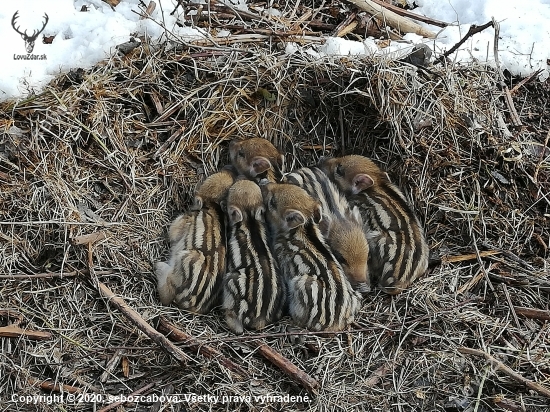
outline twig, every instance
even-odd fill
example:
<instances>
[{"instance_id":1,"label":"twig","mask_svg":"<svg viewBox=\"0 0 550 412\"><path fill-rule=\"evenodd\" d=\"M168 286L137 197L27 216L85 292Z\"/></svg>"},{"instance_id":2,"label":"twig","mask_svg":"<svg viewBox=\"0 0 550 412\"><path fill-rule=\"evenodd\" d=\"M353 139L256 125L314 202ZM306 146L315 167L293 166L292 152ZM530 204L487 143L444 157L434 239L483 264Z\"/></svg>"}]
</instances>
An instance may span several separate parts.
<instances>
[{"instance_id":1,"label":"twig","mask_svg":"<svg viewBox=\"0 0 550 412\"><path fill-rule=\"evenodd\" d=\"M480 268L483 272L487 283L493 293L495 289L489 277L489 271L485 269L484 263L481 259L480 252L478 247L474 229L472 226L472 231L473 245L476 252L477 260L480 266ZM492 268L490 264L489 269Z\"/></svg>"},{"instance_id":2,"label":"twig","mask_svg":"<svg viewBox=\"0 0 550 412\"><path fill-rule=\"evenodd\" d=\"M471 25L466 35L457 43L453 47L447 51L434 62L434 64L442 63L445 59L447 57L458 49L467 39L476 34L484 30L489 27L493 26L493 20L480 26L475 25Z\"/></svg>"},{"instance_id":3,"label":"twig","mask_svg":"<svg viewBox=\"0 0 550 412\"><path fill-rule=\"evenodd\" d=\"M241 10L237 10L229 5L230 4L225 4L221 3L217 0L210 0L210 4L209 6L211 10L219 9L233 14L237 17L241 18L245 17L253 20L262 21L265 19L261 16L247 11ZM197 8L201 6L201 4L196 4Z\"/></svg>"},{"instance_id":4,"label":"twig","mask_svg":"<svg viewBox=\"0 0 550 412\"><path fill-rule=\"evenodd\" d=\"M185 130L185 125L182 125L169 137L153 155L153 159L157 159L161 154L165 152L170 145L175 140L183 134Z\"/></svg>"},{"instance_id":5,"label":"twig","mask_svg":"<svg viewBox=\"0 0 550 412\"><path fill-rule=\"evenodd\" d=\"M122 1L120 0L101 0L111 6L111 7L114 11L114 7L115 7Z\"/></svg>"},{"instance_id":6,"label":"twig","mask_svg":"<svg viewBox=\"0 0 550 412\"><path fill-rule=\"evenodd\" d=\"M521 121L518 115L513 102L510 92L508 88L504 82L504 76L501 68L498 50L500 27L499 23L493 17L492 21L494 29L494 55L495 63L499 77L499 82L501 87L503 91L503 95L504 99L509 111L510 115L510 119L512 126L517 127L521 127L522 125Z\"/></svg>"},{"instance_id":7,"label":"twig","mask_svg":"<svg viewBox=\"0 0 550 412\"><path fill-rule=\"evenodd\" d=\"M538 175L541 165L543 162L545 156L546 150L547 147L548 149L548 145L550 138L550 129L549 129L546 136L545 141L543 148L541 152L540 158L536 166L533 178L534 181L537 182Z\"/></svg>"},{"instance_id":8,"label":"twig","mask_svg":"<svg viewBox=\"0 0 550 412\"><path fill-rule=\"evenodd\" d=\"M9 319L13 319L15 320L14 325L18 325L24 320L23 316L19 313L15 311L7 309L0 309L0 317L5 317Z\"/></svg>"},{"instance_id":9,"label":"twig","mask_svg":"<svg viewBox=\"0 0 550 412\"><path fill-rule=\"evenodd\" d=\"M408 10L400 8L389 3L384 2L381 0L371 0L375 3L382 6L387 9L394 12L399 15L410 18L410 19L423 22L429 24L440 27L446 27L450 25L450 23L445 22L430 18L426 16L416 14Z\"/></svg>"},{"instance_id":10,"label":"twig","mask_svg":"<svg viewBox=\"0 0 550 412\"><path fill-rule=\"evenodd\" d=\"M494 30L494 39L493 50L496 68L497 68L497 72L501 83L503 85L504 76L502 71L501 69L498 50L499 37L500 27L499 23L496 21L494 17L492 17L492 23Z\"/></svg>"},{"instance_id":11,"label":"twig","mask_svg":"<svg viewBox=\"0 0 550 412\"><path fill-rule=\"evenodd\" d=\"M536 391L540 394L549 398L550 398L550 389L549 389L538 383L525 378L521 375L510 368L495 358L491 355L483 351L475 349L463 347L459 347L458 351L463 354L468 354L477 356L481 356L488 360L495 369L501 371L515 380L525 385L529 388Z\"/></svg>"},{"instance_id":12,"label":"twig","mask_svg":"<svg viewBox=\"0 0 550 412\"><path fill-rule=\"evenodd\" d=\"M51 272L35 274L30 274L8 275L0 275L0 279L39 279L49 279L56 278L73 277L78 275L78 271L73 271L71 272L67 272L59 273ZM108 274L112 273L112 271L108 271Z\"/></svg>"},{"instance_id":13,"label":"twig","mask_svg":"<svg viewBox=\"0 0 550 412\"><path fill-rule=\"evenodd\" d=\"M357 17L357 12L352 12L332 31L331 36L336 37L342 37L354 30L358 23L355 21Z\"/></svg>"},{"instance_id":14,"label":"twig","mask_svg":"<svg viewBox=\"0 0 550 412\"><path fill-rule=\"evenodd\" d=\"M28 377L27 380L31 385L35 386L39 386L41 389L50 391L59 392L67 392L73 394L82 392L82 389L77 387L72 386L63 384L59 384L48 381L43 381L36 379L32 377Z\"/></svg>"},{"instance_id":15,"label":"twig","mask_svg":"<svg viewBox=\"0 0 550 412\"><path fill-rule=\"evenodd\" d=\"M52 333L47 332L28 330L23 329L15 325L9 325L4 327L0 327L0 337L16 338L25 337L32 340L47 340L52 339Z\"/></svg>"},{"instance_id":16,"label":"twig","mask_svg":"<svg viewBox=\"0 0 550 412\"><path fill-rule=\"evenodd\" d=\"M240 366L224 356L221 352L214 348L205 344L201 341L194 337L179 329L165 318L161 316L158 323L157 329L173 341L187 343L189 348L194 352L197 352L210 359L215 359L223 366L244 378L248 378L248 375Z\"/></svg>"},{"instance_id":17,"label":"twig","mask_svg":"<svg viewBox=\"0 0 550 412\"><path fill-rule=\"evenodd\" d=\"M484 271L480 268L476 274L475 276L474 276L457 290L457 294L462 294L467 291L468 291L476 285L485 275Z\"/></svg>"},{"instance_id":18,"label":"twig","mask_svg":"<svg viewBox=\"0 0 550 412\"><path fill-rule=\"evenodd\" d=\"M479 254L473 253L463 255L453 256L445 256L441 258L441 262L448 263L462 262L463 261L474 260L478 257L485 257L495 255L503 252L499 250L490 250L488 251L480 251Z\"/></svg>"},{"instance_id":19,"label":"twig","mask_svg":"<svg viewBox=\"0 0 550 412\"><path fill-rule=\"evenodd\" d=\"M154 11L156 7L156 3L154 1L150 1L144 13L144 16L140 17L140 19L144 19L151 16Z\"/></svg>"},{"instance_id":20,"label":"twig","mask_svg":"<svg viewBox=\"0 0 550 412\"><path fill-rule=\"evenodd\" d=\"M133 392L129 395L127 397L129 398L143 393L154 387L157 384L153 383L151 383ZM119 402L115 402L99 410L98 412L107 412L127 402L120 401Z\"/></svg>"},{"instance_id":21,"label":"twig","mask_svg":"<svg viewBox=\"0 0 550 412\"><path fill-rule=\"evenodd\" d=\"M494 397L493 401L495 405L503 409L504 410L511 412L525 412L525 409L513 402L512 400L502 397L502 395L499 395Z\"/></svg>"},{"instance_id":22,"label":"twig","mask_svg":"<svg viewBox=\"0 0 550 412\"><path fill-rule=\"evenodd\" d=\"M404 33L414 33L427 38L435 38L436 34L428 30L409 19L401 16L370 0L347 0L348 2L353 4L357 7L366 12L383 21L388 25Z\"/></svg>"},{"instance_id":23,"label":"twig","mask_svg":"<svg viewBox=\"0 0 550 412\"><path fill-rule=\"evenodd\" d=\"M546 310L531 308L514 306L514 308L515 312L519 315L521 315L527 318L542 320L546 321L550 321L550 311Z\"/></svg>"},{"instance_id":24,"label":"twig","mask_svg":"<svg viewBox=\"0 0 550 412\"><path fill-rule=\"evenodd\" d=\"M306 23L306 25L309 25L310 21L309 20L313 13L311 9L309 9L301 16L294 23L290 28L292 30L297 30L301 27L299 26L303 23ZM296 10L295 8L294 13ZM298 6L298 4L295 5Z\"/></svg>"},{"instance_id":25,"label":"twig","mask_svg":"<svg viewBox=\"0 0 550 412\"><path fill-rule=\"evenodd\" d=\"M536 77L544 70L542 69L538 69L530 75L522 80L518 83L510 90L510 94L513 95L517 93L520 87L533 81L535 77Z\"/></svg>"},{"instance_id":26,"label":"twig","mask_svg":"<svg viewBox=\"0 0 550 412\"><path fill-rule=\"evenodd\" d=\"M94 233L78 236L77 236L71 239L72 244L75 245L79 245L91 243L94 243L99 240L103 240L107 238L107 234L103 231L99 231Z\"/></svg>"},{"instance_id":27,"label":"twig","mask_svg":"<svg viewBox=\"0 0 550 412\"><path fill-rule=\"evenodd\" d=\"M504 94L504 98L510 113L510 120L512 124L512 126L517 127L521 127L522 123L516 110L509 88L508 88L505 84L503 88Z\"/></svg>"},{"instance_id":28,"label":"twig","mask_svg":"<svg viewBox=\"0 0 550 412\"><path fill-rule=\"evenodd\" d=\"M300 149L305 150L310 150L317 151L321 150L321 151L325 150L329 151L333 149L333 146L331 145L316 145L306 144L302 144L301 146L300 144Z\"/></svg>"},{"instance_id":29,"label":"twig","mask_svg":"<svg viewBox=\"0 0 550 412\"><path fill-rule=\"evenodd\" d=\"M98 281L97 287L103 297L109 300L109 302L119 310L127 319L156 343L164 350L181 364L185 366L187 359L186 355L163 335L150 326L138 313L128 306L126 302L121 298L117 296L104 284Z\"/></svg>"},{"instance_id":30,"label":"twig","mask_svg":"<svg viewBox=\"0 0 550 412\"><path fill-rule=\"evenodd\" d=\"M490 367L486 367L483 376L479 385L478 390L475 406L473 412L477 412L478 410L481 399L481 396L483 392L483 387L486 379L489 372Z\"/></svg>"},{"instance_id":31,"label":"twig","mask_svg":"<svg viewBox=\"0 0 550 412\"><path fill-rule=\"evenodd\" d=\"M104 383L108 380L112 373L112 372L120 362L120 361L122 357L122 350L118 349L107 363L107 364L104 371L100 377L100 382Z\"/></svg>"},{"instance_id":32,"label":"twig","mask_svg":"<svg viewBox=\"0 0 550 412\"><path fill-rule=\"evenodd\" d=\"M533 272L534 272L538 271L533 266L513 253L508 250L497 249L504 255L504 256L517 263L527 269ZM482 246L486 248L491 249L498 250L489 244L485 242L482 242Z\"/></svg>"},{"instance_id":33,"label":"twig","mask_svg":"<svg viewBox=\"0 0 550 412\"><path fill-rule=\"evenodd\" d=\"M505 283L502 284L502 285L508 305L514 319L515 324L518 329L522 329L521 328L515 309L513 305L509 294L508 289Z\"/></svg>"},{"instance_id":34,"label":"twig","mask_svg":"<svg viewBox=\"0 0 550 412\"><path fill-rule=\"evenodd\" d=\"M262 42L267 40L274 41L283 41L287 42L323 44L326 39L315 36L299 35L276 35L278 36L262 34L244 34L240 35L232 35L228 37L215 37L215 45L227 45L237 43L251 43ZM214 44L214 41L210 39L193 40L190 43L197 46L210 46Z\"/></svg>"},{"instance_id":35,"label":"twig","mask_svg":"<svg viewBox=\"0 0 550 412\"><path fill-rule=\"evenodd\" d=\"M307 390L312 393L315 393L319 387L319 382L298 367L288 359L264 343L255 341L249 341L248 344L255 347L259 353L282 371L293 380L303 386Z\"/></svg>"}]
</instances>

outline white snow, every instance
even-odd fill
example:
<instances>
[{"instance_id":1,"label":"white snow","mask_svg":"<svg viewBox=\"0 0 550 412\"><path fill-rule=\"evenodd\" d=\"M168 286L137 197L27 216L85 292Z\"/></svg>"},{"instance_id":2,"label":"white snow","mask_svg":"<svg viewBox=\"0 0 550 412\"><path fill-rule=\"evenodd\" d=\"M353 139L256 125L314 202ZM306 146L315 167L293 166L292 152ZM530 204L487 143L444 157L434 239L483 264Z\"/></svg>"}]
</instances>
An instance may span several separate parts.
<instances>
[{"instance_id":1,"label":"white snow","mask_svg":"<svg viewBox=\"0 0 550 412\"><path fill-rule=\"evenodd\" d=\"M448 50L466 34L471 24L481 25L490 21L493 17L500 24L499 49L498 54L502 67L517 75L528 75L540 68L546 70L542 78L548 78L548 68L547 61L550 57L550 0L485 0L481 1L459 0L415 0L420 6L414 12L451 23L460 24L446 28L437 36L436 51L443 51ZM462 60L474 58L482 62L494 63L493 45L495 32L491 27L470 38L452 58ZM431 30L439 28L431 26Z\"/></svg>"},{"instance_id":2,"label":"white snow","mask_svg":"<svg viewBox=\"0 0 550 412\"><path fill-rule=\"evenodd\" d=\"M18 0L14 2L5 2L0 10L0 37L3 41L0 77L0 101L9 98L23 98L30 92L39 92L56 74L78 67L86 68L116 53L115 46L129 41L131 36L145 35L153 41L163 40L173 35L188 38L200 38L206 35L191 27L181 27L176 24L177 19L183 20L181 6L174 15L169 15L175 8L176 0L156 0L157 6L151 19L139 20L139 0L122 0L115 10L101 0ZM316 56L325 54L336 55L370 55L376 53L398 55L416 43L423 42L433 47L439 53L449 49L466 34L471 24L481 25L495 18L500 24L499 57L502 66L514 74L527 75L540 68L544 69L541 79L548 77L547 61L550 57L550 0L479 0L475 2L468 0L414 0L421 6L413 11L435 19L451 22L453 26L443 29L423 24L432 31L439 32L436 41L421 38L411 34L405 36L405 42L394 42L387 48L379 51L373 39L367 39L362 42L330 37L324 45L307 48L306 53ZM494 30L489 28L471 37L451 58L456 61L476 59L494 65L493 45ZM11 26L11 19L17 10L19 14L16 25L23 31L30 33L40 28L44 21L44 13L48 14L49 20L43 33L38 36L32 53L37 59L46 56L46 60L23 60L27 55L24 42ZM235 8L244 10L247 6L245 0L224 0ZM55 37L52 44L42 44L42 35ZM302 46L287 45L287 53L296 52ZM268 8L262 12L277 15L277 10ZM86 6L89 11L81 12L82 6ZM155 22L162 22L167 30ZM221 35L230 34L222 30Z\"/></svg>"},{"instance_id":3,"label":"white snow","mask_svg":"<svg viewBox=\"0 0 550 412\"><path fill-rule=\"evenodd\" d=\"M140 35L145 34L154 40L167 35L165 30L151 19L139 19L139 0L122 0L114 10L102 0L18 0L14 2L5 2L0 9L0 37L3 41L0 77L0 100L12 97L23 97L31 91L39 92L56 74L78 67L88 68L115 53L117 45L129 41L132 35ZM178 27L176 21L181 12L171 16L177 2L170 0L155 0L157 6L152 15L153 19L164 24L173 35L192 38L202 37L198 30L188 27ZM45 55L47 60L21 60L27 55L23 38L12 28L11 21L16 10L19 15L16 24L21 32L30 34L42 27L45 12L49 16L49 20L43 32L38 36L32 54L40 58ZM52 44L43 44L42 35L47 36L55 35ZM87 7L88 11L80 12L83 5ZM161 18L161 6L165 16Z\"/></svg>"}]
</instances>

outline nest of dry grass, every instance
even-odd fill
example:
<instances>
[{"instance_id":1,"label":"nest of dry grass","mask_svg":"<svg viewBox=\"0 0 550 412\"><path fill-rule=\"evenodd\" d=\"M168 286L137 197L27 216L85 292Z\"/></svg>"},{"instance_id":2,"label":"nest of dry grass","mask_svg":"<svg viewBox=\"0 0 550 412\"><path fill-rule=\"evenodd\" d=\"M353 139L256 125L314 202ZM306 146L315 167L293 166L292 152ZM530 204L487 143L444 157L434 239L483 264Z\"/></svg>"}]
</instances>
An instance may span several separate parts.
<instances>
[{"instance_id":1,"label":"nest of dry grass","mask_svg":"<svg viewBox=\"0 0 550 412\"><path fill-rule=\"evenodd\" d=\"M288 56L266 42L244 48L171 48L145 45L124 58L114 58L89 70L79 70L58 77L42 94L0 105L0 253L1 327L16 324L24 330L51 332L49 340L1 339L0 390L4 410L57 410L54 406L10 403L11 393L19 396L47 394L38 384L45 381L79 388L88 393L127 395L151 382L150 393L218 395L219 403L199 401L163 405L163 410L279 410L484 411L495 410L549 411L549 399L495 368L484 358L461 353L463 347L487 352L530 381L550 387L549 326L549 274L550 165L544 132L523 127L508 136L505 124L507 113L493 71L475 64L419 70L406 63L384 59L313 57L301 50ZM286 153L291 166L313 163L320 155L361 154L374 158L405 191L425 226L434 261L428 275L396 298L371 291L350 331L332 336L308 334L303 345L294 343L283 333L286 320L259 333L231 336L218 310L202 317L159 304L152 265L169 253L166 232L169 222L190 204L196 183L226 163L229 139L267 137ZM217 361L191 352L184 368L136 328L97 291L97 281L107 285L153 327L160 315L170 318L182 330L217 349L248 372L248 379L239 378ZM222 396L305 395L306 391L257 354L251 340L266 343L320 382L321 388L304 402L261 403L251 399L222 404ZM118 410L155 410L151 403L129 404ZM91 402L70 406L70 410L91 410ZM79 245L85 235L94 235L94 243ZM539 310L524 317L521 307Z\"/></svg>"}]
</instances>

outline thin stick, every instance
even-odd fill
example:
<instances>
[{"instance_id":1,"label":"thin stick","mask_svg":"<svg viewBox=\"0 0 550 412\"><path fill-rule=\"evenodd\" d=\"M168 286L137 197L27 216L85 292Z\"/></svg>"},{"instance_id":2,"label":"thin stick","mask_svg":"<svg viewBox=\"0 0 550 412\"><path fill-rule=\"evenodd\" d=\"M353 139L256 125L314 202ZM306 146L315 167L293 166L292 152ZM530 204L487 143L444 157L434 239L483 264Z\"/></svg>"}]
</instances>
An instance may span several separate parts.
<instances>
[{"instance_id":1,"label":"thin stick","mask_svg":"<svg viewBox=\"0 0 550 412\"><path fill-rule=\"evenodd\" d=\"M49 279L56 278L73 277L78 275L78 272L74 271L70 272L58 273L51 272L35 274L31 274L9 275L0 275L0 279L39 279Z\"/></svg>"},{"instance_id":2,"label":"thin stick","mask_svg":"<svg viewBox=\"0 0 550 412\"><path fill-rule=\"evenodd\" d=\"M38 386L42 389L50 391L59 392L67 392L73 394L82 392L82 388L74 387L69 385L61 384L57 384L50 381L43 381L36 379L32 377L28 377L27 379L30 384L34 386Z\"/></svg>"},{"instance_id":3,"label":"thin stick","mask_svg":"<svg viewBox=\"0 0 550 412\"><path fill-rule=\"evenodd\" d=\"M530 75L522 80L518 83L510 90L510 94L513 95L518 92L519 88L528 83L529 83L534 80L534 78L538 76L543 70L544 69L538 69Z\"/></svg>"},{"instance_id":4,"label":"thin stick","mask_svg":"<svg viewBox=\"0 0 550 412\"><path fill-rule=\"evenodd\" d=\"M492 21L494 29L494 55L495 63L499 77L499 82L504 94L503 95L504 99L509 111L510 115L510 119L512 126L517 127L521 127L522 123L515 108L510 92L508 88L504 83L504 76L501 68L499 56L498 52L498 48L500 29L500 25L493 17Z\"/></svg>"},{"instance_id":5,"label":"thin stick","mask_svg":"<svg viewBox=\"0 0 550 412\"><path fill-rule=\"evenodd\" d=\"M504 98L510 113L510 119L513 127L521 127L522 123L520 119L514 104L513 101L510 91L506 85L503 88L504 94Z\"/></svg>"},{"instance_id":6,"label":"thin stick","mask_svg":"<svg viewBox=\"0 0 550 412\"><path fill-rule=\"evenodd\" d=\"M357 26L357 22L355 22L355 26L350 30L348 30L348 27L355 21L357 17L357 13L356 12L352 12L332 31L331 36L336 37L342 37L347 34L351 31Z\"/></svg>"},{"instance_id":7,"label":"thin stick","mask_svg":"<svg viewBox=\"0 0 550 412\"><path fill-rule=\"evenodd\" d=\"M550 321L550 311L546 310L531 308L514 306L514 309L517 314L528 318L547 321Z\"/></svg>"},{"instance_id":8,"label":"thin stick","mask_svg":"<svg viewBox=\"0 0 550 412\"><path fill-rule=\"evenodd\" d=\"M434 64L442 63L445 59L448 56L457 50L467 39L476 34L484 30L489 27L493 26L493 20L481 26L471 25L466 35L457 43L434 62Z\"/></svg>"},{"instance_id":9,"label":"thin stick","mask_svg":"<svg viewBox=\"0 0 550 412\"><path fill-rule=\"evenodd\" d=\"M287 358L266 344L261 342L253 341L248 342L248 344L255 347L259 353L282 371L293 380L298 383L307 390L314 394L319 387L319 382L313 378L304 371L299 368Z\"/></svg>"},{"instance_id":10,"label":"thin stick","mask_svg":"<svg viewBox=\"0 0 550 412\"><path fill-rule=\"evenodd\" d=\"M507 286L504 282L502 285L508 305L514 319L514 321L518 329L522 329L514 307L511 300L508 290Z\"/></svg>"},{"instance_id":11,"label":"thin stick","mask_svg":"<svg viewBox=\"0 0 550 412\"><path fill-rule=\"evenodd\" d=\"M0 337L16 338L25 337L32 340L48 340L52 339L52 334L48 332L39 331L27 330L21 328L16 325L9 325L4 327L0 327Z\"/></svg>"},{"instance_id":12,"label":"thin stick","mask_svg":"<svg viewBox=\"0 0 550 412\"><path fill-rule=\"evenodd\" d=\"M127 319L156 343L164 350L181 364L185 365L187 361L187 356L163 335L150 326L138 313L128 306L126 302L121 298L117 296L104 284L98 281L98 289L103 297L109 300L109 302L119 310Z\"/></svg>"},{"instance_id":13,"label":"thin stick","mask_svg":"<svg viewBox=\"0 0 550 412\"><path fill-rule=\"evenodd\" d=\"M100 377L100 382L105 383L111 376L113 371L118 365L123 355L123 351L119 349L115 351L115 352L111 359L108 361L104 371Z\"/></svg>"},{"instance_id":14,"label":"thin stick","mask_svg":"<svg viewBox=\"0 0 550 412\"><path fill-rule=\"evenodd\" d=\"M529 388L536 391L540 394L549 398L550 398L550 389L549 389L538 383L525 378L524 377L507 366L500 361L496 359L491 355L483 351L475 349L463 347L459 347L458 351L463 354L468 354L477 356L481 356L488 360L495 369L501 371L515 380L525 385Z\"/></svg>"},{"instance_id":15,"label":"thin stick","mask_svg":"<svg viewBox=\"0 0 550 412\"><path fill-rule=\"evenodd\" d=\"M455 256L445 256L441 258L441 262L450 263L452 263L477 259L478 255L477 253L472 253L470 254L461 255ZM497 250L491 250L489 251L480 251L479 253L479 257L485 257L494 255L502 253L501 251Z\"/></svg>"},{"instance_id":16,"label":"thin stick","mask_svg":"<svg viewBox=\"0 0 550 412\"><path fill-rule=\"evenodd\" d=\"M457 294L462 294L467 291L468 291L472 288L479 283L479 282L485 275L485 273L480 268L474 277L473 277L467 282L457 290Z\"/></svg>"},{"instance_id":17,"label":"thin stick","mask_svg":"<svg viewBox=\"0 0 550 412\"><path fill-rule=\"evenodd\" d=\"M150 1L144 13L146 15L142 17L139 19L144 19L151 16L154 11L156 7L156 3L154 1Z\"/></svg>"},{"instance_id":18,"label":"thin stick","mask_svg":"<svg viewBox=\"0 0 550 412\"><path fill-rule=\"evenodd\" d=\"M134 396L141 394L147 391L155 386L155 383L151 383L135 391L129 395L128 394L128 398ZM115 402L99 410L98 412L106 412L116 408L117 407L127 402L118 401L120 402Z\"/></svg>"},{"instance_id":19,"label":"thin stick","mask_svg":"<svg viewBox=\"0 0 550 412\"><path fill-rule=\"evenodd\" d=\"M436 26L441 27L446 27L450 25L450 23L445 22L433 19L426 16L416 14L408 10L400 8L389 3L386 3L381 0L371 0L374 2L379 5L380 5L389 10L392 11L401 16L407 17L413 20L419 21Z\"/></svg>"},{"instance_id":20,"label":"thin stick","mask_svg":"<svg viewBox=\"0 0 550 412\"><path fill-rule=\"evenodd\" d=\"M80 270L82 271L60 272L48 272L36 274L30 274L8 275L0 275L0 279L44 279L61 278L78 276L80 274L89 274L88 270ZM112 270L103 270L101 271L94 271L95 275L110 275L116 272Z\"/></svg>"},{"instance_id":21,"label":"thin stick","mask_svg":"<svg viewBox=\"0 0 550 412\"><path fill-rule=\"evenodd\" d=\"M544 145L542 151L541 149L541 153L539 161L536 166L533 178L536 183L537 181L538 175L541 165L543 162L546 151L550 138L550 131L549 129L546 136Z\"/></svg>"},{"instance_id":22,"label":"thin stick","mask_svg":"<svg viewBox=\"0 0 550 412\"><path fill-rule=\"evenodd\" d=\"M325 150L329 151L333 149L332 145L325 145L327 146L321 145L315 145L307 144L303 144L299 147L303 150L323 151Z\"/></svg>"},{"instance_id":23,"label":"thin stick","mask_svg":"<svg viewBox=\"0 0 550 412\"><path fill-rule=\"evenodd\" d=\"M215 37L216 45L227 45L237 43L249 43L262 42L267 40L277 42L286 41L284 42L308 43L323 44L326 40L320 37L303 35L279 35L253 34L244 34L240 35L232 35L228 37ZM214 43L212 39L205 39L201 40L196 40L190 41L190 44L197 46L212 46Z\"/></svg>"},{"instance_id":24,"label":"thin stick","mask_svg":"<svg viewBox=\"0 0 550 412\"><path fill-rule=\"evenodd\" d=\"M384 21L387 25L404 33L414 33L429 38L435 38L436 34L428 30L409 19L401 16L390 10L370 0L346 0L360 9L372 15L378 19Z\"/></svg>"},{"instance_id":25,"label":"thin stick","mask_svg":"<svg viewBox=\"0 0 550 412\"><path fill-rule=\"evenodd\" d=\"M242 10L238 10L234 8L229 4L224 4L217 0L210 0L210 8L214 7L218 7L229 13L231 13L238 17L242 19L242 17L246 17L252 20L262 21L265 19L261 16L247 11ZM200 4L197 5L200 6Z\"/></svg>"},{"instance_id":26,"label":"thin stick","mask_svg":"<svg viewBox=\"0 0 550 412\"><path fill-rule=\"evenodd\" d=\"M187 344L189 349L195 353L197 352L210 359L215 359L223 366L244 378L248 378L248 375L240 366L224 356L221 352L214 348L205 344L196 338L179 329L173 324L165 318L161 316L158 323L157 329L175 342L184 342Z\"/></svg>"},{"instance_id":27,"label":"thin stick","mask_svg":"<svg viewBox=\"0 0 550 412\"><path fill-rule=\"evenodd\" d=\"M102 231L98 231L93 233L79 236L77 236L71 239L71 242L75 245L80 245L84 244L93 243L99 240L103 240L107 238L106 232Z\"/></svg>"},{"instance_id":28,"label":"thin stick","mask_svg":"<svg viewBox=\"0 0 550 412\"><path fill-rule=\"evenodd\" d=\"M182 125L162 144L158 150L154 153L153 158L154 159L158 158L161 154L165 152L167 149L173 142L175 140L183 134L185 130L185 125Z\"/></svg>"}]
</instances>

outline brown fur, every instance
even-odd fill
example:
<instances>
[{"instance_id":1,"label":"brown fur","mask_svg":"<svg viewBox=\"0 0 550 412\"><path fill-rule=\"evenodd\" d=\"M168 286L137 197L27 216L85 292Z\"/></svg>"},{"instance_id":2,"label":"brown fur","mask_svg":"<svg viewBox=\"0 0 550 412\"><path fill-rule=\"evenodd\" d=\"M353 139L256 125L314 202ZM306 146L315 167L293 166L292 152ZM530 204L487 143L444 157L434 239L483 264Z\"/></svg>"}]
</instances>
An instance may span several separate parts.
<instances>
[{"instance_id":1,"label":"brown fur","mask_svg":"<svg viewBox=\"0 0 550 412\"><path fill-rule=\"evenodd\" d=\"M368 273L368 265L369 245L364 233L362 217L357 209L350 209L350 205L335 183L331 181L327 175L317 167L306 167L294 171L284 176L283 180L303 188L306 192L321 203L323 214L323 219L319 226L335 256L342 265L345 273L356 290L367 293L370 289L370 279Z\"/></svg>"},{"instance_id":2,"label":"brown fur","mask_svg":"<svg viewBox=\"0 0 550 412\"><path fill-rule=\"evenodd\" d=\"M388 294L399 294L427 270L429 250L422 227L405 197L398 187L391 183L386 174L369 159L362 156L350 155L339 158L322 159L319 166L338 186L346 195L351 204L358 207L364 219L364 226L370 250L369 263L369 271L378 281L379 287Z\"/></svg>"},{"instance_id":3,"label":"brown fur","mask_svg":"<svg viewBox=\"0 0 550 412\"><path fill-rule=\"evenodd\" d=\"M228 192L227 199L227 208L232 207L237 208L243 211L263 209L263 199L261 191L257 184L248 180L237 180L231 187Z\"/></svg>"},{"instance_id":4,"label":"brown fur","mask_svg":"<svg viewBox=\"0 0 550 412\"><path fill-rule=\"evenodd\" d=\"M368 264L369 248L365 238L364 232L354 224L348 221L339 220L335 220L330 224L327 236L331 247L342 266L344 271L353 287L362 292L367 292L370 288L370 282L368 274Z\"/></svg>"},{"instance_id":5,"label":"brown fur","mask_svg":"<svg viewBox=\"0 0 550 412\"><path fill-rule=\"evenodd\" d=\"M229 152L232 165L236 168L239 173L244 175L249 179L258 181L265 177L271 182L279 181L284 171L284 157L271 142L265 139L259 138L253 138L245 140L232 140L229 146Z\"/></svg>"},{"instance_id":6,"label":"brown fur","mask_svg":"<svg viewBox=\"0 0 550 412\"><path fill-rule=\"evenodd\" d=\"M361 191L367 189L358 187L360 182L354 181L355 176L364 175L369 177L372 182L371 186L380 186L385 183L390 183L387 175L371 160L363 156L355 155L349 155L338 158L325 158L319 163L319 167L331 178L346 195L352 195L357 194ZM362 183L368 184L366 181Z\"/></svg>"},{"instance_id":7,"label":"brown fur","mask_svg":"<svg viewBox=\"0 0 550 412\"><path fill-rule=\"evenodd\" d=\"M290 184L275 184L271 183L262 187L265 202L268 207L268 213L270 216L270 221L276 225L278 230L288 230L292 228L288 225L294 226L294 222L290 220L292 214L296 212L303 216L304 223L310 220L317 224L321 221L322 212L320 203L313 198L303 189L297 186ZM269 203L276 200L275 206Z\"/></svg>"},{"instance_id":8,"label":"brown fur","mask_svg":"<svg viewBox=\"0 0 550 412\"><path fill-rule=\"evenodd\" d=\"M169 228L169 237L171 245L170 257L167 262L157 262L154 267L157 278L157 287L161 303L166 305L172 302L183 309L198 313L206 313L217 303L220 295L222 278L225 271L226 247L224 214L221 206L234 180L234 173L230 170L225 169L208 177L199 188L195 204L188 212L177 217Z\"/></svg>"},{"instance_id":9,"label":"brown fur","mask_svg":"<svg viewBox=\"0 0 550 412\"><path fill-rule=\"evenodd\" d=\"M218 172L206 178L198 188L196 194L195 204L192 209L198 210L203 207L203 205L210 203L222 204L227 196L229 188L236 179L235 172L228 168L224 168Z\"/></svg>"},{"instance_id":10,"label":"brown fur","mask_svg":"<svg viewBox=\"0 0 550 412\"><path fill-rule=\"evenodd\" d=\"M224 206L229 189L235 180L235 172L227 168L225 168L220 171L209 176L200 184L197 190L194 203L190 208L191 211L197 211L213 205L217 205ZM193 219L189 214L183 214L174 220L169 229L169 238L171 245L177 242L183 235L191 230L190 226Z\"/></svg>"},{"instance_id":11,"label":"brown fur","mask_svg":"<svg viewBox=\"0 0 550 412\"><path fill-rule=\"evenodd\" d=\"M322 212L321 203L313 198L301 187L290 184L267 184L262 189L267 210L267 219L274 233L274 252L287 286L289 312L295 324L308 329L334 331L343 330L354 318L360 307L360 295L354 291L341 266L327 244L318 224L321 220Z\"/></svg>"},{"instance_id":12,"label":"brown fur","mask_svg":"<svg viewBox=\"0 0 550 412\"><path fill-rule=\"evenodd\" d=\"M229 218L228 237L228 253L227 262L228 272L224 275L223 288L223 306L227 325L234 333L241 334L245 328L252 329L262 329L267 325L279 319L282 315L285 299L285 286L281 277L269 246L265 220L262 194L260 188L256 183L249 180L239 180L230 188L227 200L227 213Z\"/></svg>"}]
</instances>

